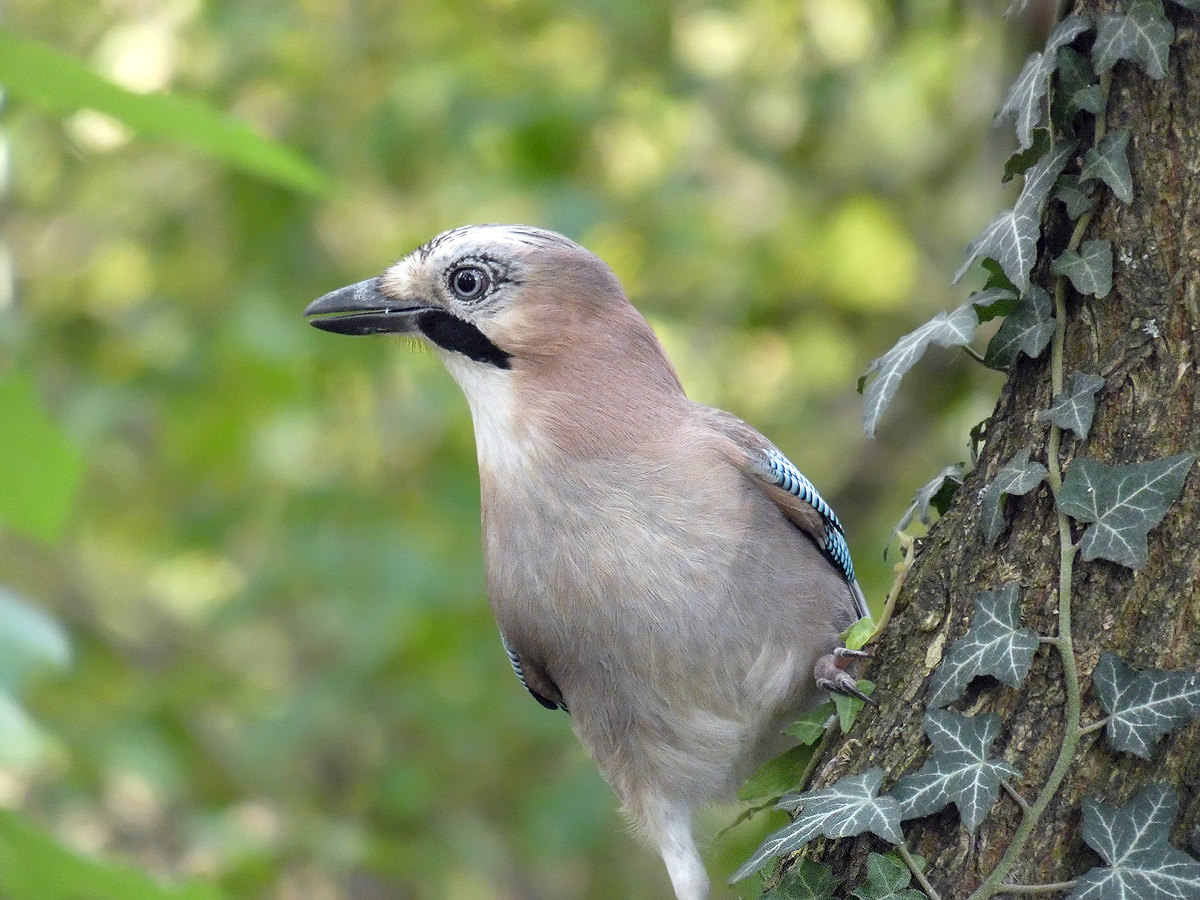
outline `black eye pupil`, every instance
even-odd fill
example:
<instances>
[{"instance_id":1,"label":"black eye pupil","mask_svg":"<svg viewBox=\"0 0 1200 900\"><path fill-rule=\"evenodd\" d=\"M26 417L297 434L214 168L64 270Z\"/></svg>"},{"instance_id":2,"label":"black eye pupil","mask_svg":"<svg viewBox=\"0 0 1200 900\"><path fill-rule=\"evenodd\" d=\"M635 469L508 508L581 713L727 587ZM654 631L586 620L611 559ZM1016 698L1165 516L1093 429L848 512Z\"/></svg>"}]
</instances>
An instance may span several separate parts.
<instances>
[{"instance_id":1,"label":"black eye pupil","mask_svg":"<svg viewBox=\"0 0 1200 900\"><path fill-rule=\"evenodd\" d=\"M473 298L481 293L485 285L485 277L480 270L473 268L464 268L455 273L453 280L453 286L457 294L463 298Z\"/></svg>"}]
</instances>

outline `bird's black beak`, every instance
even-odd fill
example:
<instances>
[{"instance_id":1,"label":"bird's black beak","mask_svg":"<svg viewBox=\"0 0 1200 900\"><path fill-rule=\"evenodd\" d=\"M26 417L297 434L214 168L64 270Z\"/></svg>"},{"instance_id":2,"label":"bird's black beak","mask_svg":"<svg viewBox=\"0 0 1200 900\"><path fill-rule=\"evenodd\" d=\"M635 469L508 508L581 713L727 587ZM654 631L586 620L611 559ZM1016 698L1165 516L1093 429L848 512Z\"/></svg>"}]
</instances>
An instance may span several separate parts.
<instances>
[{"instance_id":1,"label":"bird's black beak","mask_svg":"<svg viewBox=\"0 0 1200 900\"><path fill-rule=\"evenodd\" d=\"M339 334L360 335L387 333L414 333L418 331L418 317L420 313L428 311L429 307L393 299L382 293L378 277L329 292L311 303L303 312L311 325L319 329Z\"/></svg>"}]
</instances>

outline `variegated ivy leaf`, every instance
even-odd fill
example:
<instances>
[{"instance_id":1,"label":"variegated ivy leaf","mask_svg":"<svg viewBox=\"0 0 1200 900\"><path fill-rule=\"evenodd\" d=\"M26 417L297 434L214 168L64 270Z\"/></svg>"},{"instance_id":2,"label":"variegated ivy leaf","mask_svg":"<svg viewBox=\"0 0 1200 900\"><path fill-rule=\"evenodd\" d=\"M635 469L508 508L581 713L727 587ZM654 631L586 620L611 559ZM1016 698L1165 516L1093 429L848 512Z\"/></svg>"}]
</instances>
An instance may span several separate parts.
<instances>
[{"instance_id":1,"label":"variegated ivy leaf","mask_svg":"<svg viewBox=\"0 0 1200 900\"><path fill-rule=\"evenodd\" d=\"M1127 156L1130 133L1124 129L1108 133L1101 141L1098 147L1091 148L1086 153L1080 177L1084 180L1091 179L1098 179L1103 181L1123 203L1129 204L1133 197L1133 183Z\"/></svg>"},{"instance_id":2,"label":"variegated ivy leaf","mask_svg":"<svg viewBox=\"0 0 1200 900\"><path fill-rule=\"evenodd\" d=\"M1036 420L1041 423L1051 422L1061 429L1073 431L1080 440L1085 439L1090 429L1096 406L1095 395L1105 384L1105 380L1101 377L1084 373L1074 373L1071 377L1069 390L1056 396L1050 408L1037 413Z\"/></svg>"},{"instance_id":3,"label":"variegated ivy leaf","mask_svg":"<svg viewBox=\"0 0 1200 900\"><path fill-rule=\"evenodd\" d=\"M923 892L909 887L912 876L906 864L901 860L891 855L883 855L871 852L868 856L866 865L867 879L850 892L850 896L863 900L928 900Z\"/></svg>"},{"instance_id":4,"label":"variegated ivy leaf","mask_svg":"<svg viewBox=\"0 0 1200 900\"><path fill-rule=\"evenodd\" d=\"M1038 462L1029 460L1030 448L1024 448L1004 465L991 484L984 491L981 499L983 528L988 545L993 545L1005 527L1003 500L1006 494L1025 495L1049 475L1046 467Z\"/></svg>"},{"instance_id":5,"label":"variegated ivy leaf","mask_svg":"<svg viewBox=\"0 0 1200 900\"><path fill-rule=\"evenodd\" d=\"M863 425L867 435L873 437L881 417L894 395L904 374L922 357L931 344L947 347L967 345L974 336L979 320L972 304L969 300L950 313L940 312L930 321L901 338L887 353L871 362L866 372L859 380L858 388L864 397Z\"/></svg>"},{"instance_id":6,"label":"variegated ivy leaf","mask_svg":"<svg viewBox=\"0 0 1200 900\"><path fill-rule=\"evenodd\" d=\"M1004 779L1019 777L1019 772L1003 758L989 758L990 749L1002 726L1000 717L989 713L968 717L952 710L929 710L921 726L937 750L918 772L902 777L890 794L900 803L902 820L934 814L952 803L956 805L965 828L972 834L993 806Z\"/></svg>"},{"instance_id":7,"label":"variegated ivy leaf","mask_svg":"<svg viewBox=\"0 0 1200 900\"><path fill-rule=\"evenodd\" d=\"M966 635L952 646L946 657L935 671L931 680L929 706L933 708L943 707L958 698L975 677L989 674L1013 688L1019 686L1027 674L1039 642L1037 635L1030 630L1019 626L1018 584L1014 581L1006 583L999 591L983 591L975 597L973 622Z\"/></svg>"},{"instance_id":8,"label":"variegated ivy leaf","mask_svg":"<svg viewBox=\"0 0 1200 900\"><path fill-rule=\"evenodd\" d=\"M927 526L931 524L934 510L941 514L946 510L954 494L963 482L963 464L954 464L944 468L935 478L919 489L913 500L892 532L888 542L889 547L897 535L911 524L914 518ZM885 547L885 559L887 551Z\"/></svg>"},{"instance_id":9,"label":"variegated ivy leaf","mask_svg":"<svg viewBox=\"0 0 1200 900\"><path fill-rule=\"evenodd\" d=\"M1033 359L1039 356L1050 342L1055 330L1052 299L1044 289L1035 285L1026 291L1015 309L1005 320L990 341L986 351L984 361L989 367L1004 369L1014 364L1021 352Z\"/></svg>"},{"instance_id":10,"label":"variegated ivy leaf","mask_svg":"<svg viewBox=\"0 0 1200 900\"><path fill-rule=\"evenodd\" d=\"M1045 111L1042 99L1047 92L1050 78L1058 64L1057 50L1091 27L1087 20L1072 14L1064 19L1049 36L1045 50L1031 54L995 118L996 124L1009 117L1014 120L1021 151L1033 144L1033 129L1040 124Z\"/></svg>"},{"instance_id":11,"label":"variegated ivy leaf","mask_svg":"<svg viewBox=\"0 0 1200 900\"><path fill-rule=\"evenodd\" d=\"M1117 807L1088 798L1083 801L1083 838L1109 865L1095 867L1080 877L1067 900L1183 900L1200 897L1200 863L1168 842L1169 834L1178 810L1178 795L1167 785L1153 783L1144 787L1125 807Z\"/></svg>"},{"instance_id":12,"label":"variegated ivy leaf","mask_svg":"<svg viewBox=\"0 0 1200 900\"><path fill-rule=\"evenodd\" d=\"M978 259L991 258L997 261L1010 281L1022 292L1029 286L1029 274L1035 261L1041 208L1055 182L1075 152L1077 141L1062 141L1026 173L1023 188L1013 209L1002 212L968 245L966 258L952 280L956 284Z\"/></svg>"},{"instance_id":13,"label":"variegated ivy leaf","mask_svg":"<svg viewBox=\"0 0 1200 900\"><path fill-rule=\"evenodd\" d=\"M802 859L788 869L776 887L761 896L760 900L832 900L835 891L841 880L834 875L830 866L808 859Z\"/></svg>"},{"instance_id":14,"label":"variegated ivy leaf","mask_svg":"<svg viewBox=\"0 0 1200 900\"><path fill-rule=\"evenodd\" d=\"M1112 288L1113 260L1111 243L1106 240L1090 240L1083 242L1078 251L1067 249L1051 263L1051 272L1068 277L1077 292L1084 295L1090 294L1100 298L1106 297Z\"/></svg>"},{"instance_id":15,"label":"variegated ivy leaf","mask_svg":"<svg viewBox=\"0 0 1200 900\"><path fill-rule=\"evenodd\" d=\"M1180 492L1196 454L1188 453L1147 462L1109 466L1092 459L1080 458L1075 460L1068 471L1058 498L1058 509L1080 522L1092 523L1082 536L1081 549L1085 561L1104 558L1136 570L1142 568L1148 560L1147 532L1159 523Z\"/></svg>"},{"instance_id":16,"label":"variegated ivy leaf","mask_svg":"<svg viewBox=\"0 0 1200 900\"><path fill-rule=\"evenodd\" d=\"M1072 118L1076 112L1082 110L1097 115L1104 109L1104 96L1089 58L1067 47L1058 50L1058 79L1056 89L1056 99L1066 107L1066 118Z\"/></svg>"},{"instance_id":17,"label":"variegated ivy leaf","mask_svg":"<svg viewBox=\"0 0 1200 900\"><path fill-rule=\"evenodd\" d=\"M1096 201L1091 184L1082 182L1078 177L1064 174L1059 179L1054 193L1055 197L1063 202L1069 217L1073 220L1077 220L1085 213L1094 207Z\"/></svg>"},{"instance_id":18,"label":"variegated ivy leaf","mask_svg":"<svg viewBox=\"0 0 1200 900\"><path fill-rule=\"evenodd\" d=\"M1161 0L1134 0L1127 12L1107 15L1101 19L1092 53L1092 59L1097 72L1102 73L1112 68L1119 60L1127 59L1139 62L1151 78L1157 80L1165 78L1169 47L1174 39L1174 28L1166 17Z\"/></svg>"},{"instance_id":19,"label":"variegated ivy leaf","mask_svg":"<svg viewBox=\"0 0 1200 900\"><path fill-rule=\"evenodd\" d=\"M901 842L899 806L891 796L877 796L884 774L882 768L874 767L859 775L844 777L829 788L784 797L777 806L796 813L796 818L786 826L768 837L730 879L730 883L742 880L757 871L772 859L792 853L818 836L833 838L858 835L869 831L895 845Z\"/></svg>"},{"instance_id":20,"label":"variegated ivy leaf","mask_svg":"<svg viewBox=\"0 0 1200 900\"><path fill-rule=\"evenodd\" d=\"M1159 670L1136 671L1112 652L1102 654L1092 676L1101 705L1110 715L1106 728L1109 745L1115 749L1132 753L1148 760L1159 738L1200 715L1200 674Z\"/></svg>"}]
</instances>

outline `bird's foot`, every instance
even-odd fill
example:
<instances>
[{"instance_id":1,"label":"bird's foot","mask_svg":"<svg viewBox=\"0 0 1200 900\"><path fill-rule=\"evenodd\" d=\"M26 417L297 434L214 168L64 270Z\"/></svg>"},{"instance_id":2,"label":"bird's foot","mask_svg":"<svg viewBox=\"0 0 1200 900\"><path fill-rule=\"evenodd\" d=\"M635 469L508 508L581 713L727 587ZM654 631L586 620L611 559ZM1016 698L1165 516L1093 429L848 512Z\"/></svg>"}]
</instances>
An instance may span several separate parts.
<instances>
[{"instance_id":1,"label":"bird's foot","mask_svg":"<svg viewBox=\"0 0 1200 900\"><path fill-rule=\"evenodd\" d=\"M855 697L872 706L878 707L878 702L858 689L857 682L853 669L857 659L870 658L872 654L863 650L853 650L840 645L830 653L819 658L814 668L814 675L817 685L821 689Z\"/></svg>"}]
</instances>

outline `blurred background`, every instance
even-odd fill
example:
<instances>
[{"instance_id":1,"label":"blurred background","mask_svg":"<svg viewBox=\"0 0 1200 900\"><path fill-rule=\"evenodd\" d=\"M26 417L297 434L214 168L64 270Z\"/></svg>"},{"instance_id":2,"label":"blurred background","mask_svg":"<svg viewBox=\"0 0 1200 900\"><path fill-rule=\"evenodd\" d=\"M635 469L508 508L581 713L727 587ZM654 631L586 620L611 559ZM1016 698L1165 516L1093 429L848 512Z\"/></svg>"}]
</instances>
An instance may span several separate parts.
<instances>
[{"instance_id":1,"label":"blurred background","mask_svg":"<svg viewBox=\"0 0 1200 900\"><path fill-rule=\"evenodd\" d=\"M321 176L264 178L163 136L150 138L105 115L7 96L0 115L3 237L0 250L0 808L0 896L49 897L78 854L135 868L200 895L279 900L637 900L670 896L662 864L627 835L612 795L574 741L567 717L534 704L510 672L484 597L473 439L465 401L433 356L391 339L348 340L310 329L300 311L324 291L370 276L441 230L471 222L522 222L560 230L609 261L665 343L692 398L732 410L770 436L819 487L846 524L865 591L877 609L891 580L882 549L914 491L946 464L966 458L967 431L988 414L1001 379L960 355L934 351L906 382L874 441L864 438L856 378L901 335L968 295L948 283L968 241L1007 201L1000 168L1014 141L989 125L1008 83L1045 28L1028 13L1004 19L1005 0L760 0L711 4L638 0L302 0L9 0L0 7L0 29L63 53L132 92L194 97L298 155ZM717 899L738 896L721 882L778 821L765 814L717 838L739 809L713 810L701 823ZM81 868L93 891L124 870ZM112 897L164 896L136 879Z\"/></svg>"}]
</instances>

